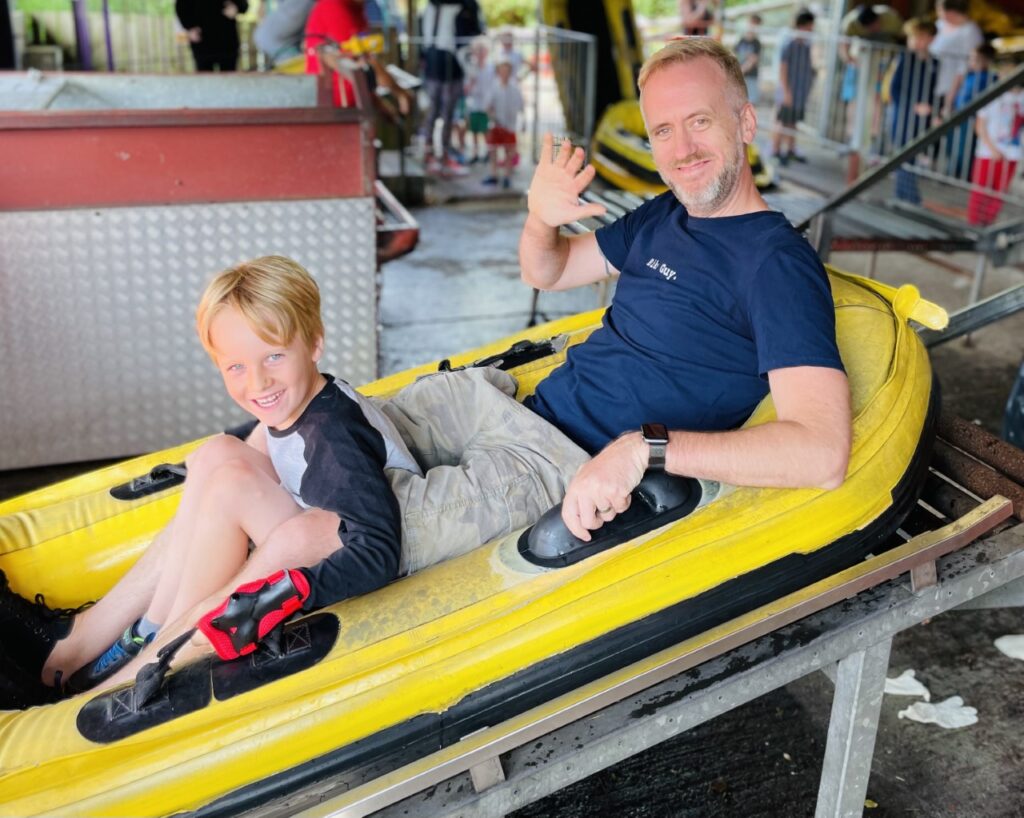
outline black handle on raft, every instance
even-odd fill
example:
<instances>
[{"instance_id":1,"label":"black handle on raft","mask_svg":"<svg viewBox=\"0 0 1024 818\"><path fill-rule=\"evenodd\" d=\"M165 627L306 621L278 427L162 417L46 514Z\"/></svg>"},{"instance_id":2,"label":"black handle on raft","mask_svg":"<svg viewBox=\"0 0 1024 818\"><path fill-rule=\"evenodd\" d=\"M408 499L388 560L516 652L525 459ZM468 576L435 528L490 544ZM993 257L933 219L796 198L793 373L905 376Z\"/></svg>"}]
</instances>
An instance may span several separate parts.
<instances>
[{"instance_id":1,"label":"black handle on raft","mask_svg":"<svg viewBox=\"0 0 1024 818\"><path fill-rule=\"evenodd\" d=\"M628 541L647 532L687 515L699 504L702 494L699 480L652 470L646 473L640 484L633 490L630 508L593 532L591 542L586 542L574 536L561 519L561 503L547 511L536 524L522 534L518 544L519 551L530 563L550 567L560 567L572 564L601 551Z\"/></svg>"},{"instance_id":2,"label":"black handle on raft","mask_svg":"<svg viewBox=\"0 0 1024 818\"><path fill-rule=\"evenodd\" d=\"M154 466L149 473L133 479L126 483L115 486L110 489L111 496L118 500L128 501L140 498L175 486L184 482L187 471L185 464L165 464Z\"/></svg>"}]
</instances>

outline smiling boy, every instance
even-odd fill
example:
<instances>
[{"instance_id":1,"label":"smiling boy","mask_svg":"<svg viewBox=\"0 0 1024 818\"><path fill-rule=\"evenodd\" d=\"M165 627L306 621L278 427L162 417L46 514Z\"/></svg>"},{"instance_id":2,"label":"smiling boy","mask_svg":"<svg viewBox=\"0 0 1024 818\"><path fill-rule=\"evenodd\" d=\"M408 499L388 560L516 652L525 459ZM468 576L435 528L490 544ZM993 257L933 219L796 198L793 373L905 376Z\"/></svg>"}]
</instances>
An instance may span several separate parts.
<instances>
[{"instance_id":1,"label":"smiling boy","mask_svg":"<svg viewBox=\"0 0 1024 818\"><path fill-rule=\"evenodd\" d=\"M399 506L384 469L422 474L392 422L376 406L343 382L319 371L324 335L317 284L299 264L281 256L268 256L238 265L213 277L197 308L197 331L234 402L259 421L245 442L227 435L214 436L188 458L188 475L176 515L124 577L95 606L70 618L23 599L4 586L0 601L5 646L28 677L38 673L39 687L24 690L4 707L52 701L60 691L77 692L129 678L139 656L152 641L151 652L192 627L241 585L266 580L285 570L307 611L377 589L398 576L402 530ZM179 658L209 650L198 635Z\"/></svg>"}]
</instances>

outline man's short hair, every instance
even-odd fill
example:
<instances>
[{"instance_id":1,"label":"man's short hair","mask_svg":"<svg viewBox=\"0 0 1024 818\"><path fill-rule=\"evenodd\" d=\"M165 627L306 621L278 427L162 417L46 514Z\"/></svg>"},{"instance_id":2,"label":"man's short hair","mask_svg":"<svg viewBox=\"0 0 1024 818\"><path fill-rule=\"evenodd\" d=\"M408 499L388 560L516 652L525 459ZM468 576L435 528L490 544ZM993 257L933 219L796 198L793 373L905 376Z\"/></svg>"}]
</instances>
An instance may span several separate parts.
<instances>
[{"instance_id":1,"label":"man's short hair","mask_svg":"<svg viewBox=\"0 0 1024 818\"><path fill-rule=\"evenodd\" d=\"M700 36L690 36L672 39L643 63L638 76L638 87L641 93L652 74L671 65L687 63L700 58L710 58L721 67L731 88L736 95L740 106L748 100L747 92L741 66L734 53L712 38Z\"/></svg>"},{"instance_id":2,"label":"man's short hair","mask_svg":"<svg viewBox=\"0 0 1024 818\"><path fill-rule=\"evenodd\" d=\"M914 36L921 35L935 37L937 34L937 28L934 22L925 20L918 18L912 18L904 24L904 33L908 38Z\"/></svg>"},{"instance_id":3,"label":"man's short hair","mask_svg":"<svg viewBox=\"0 0 1024 818\"><path fill-rule=\"evenodd\" d=\"M816 19L814 13L807 9L803 9L796 14L795 21L795 26L799 28L800 27L813 24Z\"/></svg>"},{"instance_id":4,"label":"man's short hair","mask_svg":"<svg viewBox=\"0 0 1024 818\"><path fill-rule=\"evenodd\" d=\"M860 8L857 16L857 20L860 25L867 28L875 24L880 19L878 14L871 5L865 5Z\"/></svg>"},{"instance_id":5,"label":"man's short hair","mask_svg":"<svg viewBox=\"0 0 1024 818\"><path fill-rule=\"evenodd\" d=\"M756 13L754 13L749 16L749 20L756 25L760 25L763 21L762 16Z\"/></svg>"},{"instance_id":6,"label":"man's short hair","mask_svg":"<svg viewBox=\"0 0 1024 818\"><path fill-rule=\"evenodd\" d=\"M196 327L201 342L208 353L214 354L210 336L213 319L226 307L235 308L243 315L255 333L266 343L288 345L299 335L311 350L324 333L320 309L320 291L314 279L301 265L289 258L281 256L266 256L242 263L218 273L206 287L196 311Z\"/></svg>"},{"instance_id":7,"label":"man's short hair","mask_svg":"<svg viewBox=\"0 0 1024 818\"><path fill-rule=\"evenodd\" d=\"M967 15L969 6L968 0L940 0L938 4L943 10Z\"/></svg>"}]
</instances>

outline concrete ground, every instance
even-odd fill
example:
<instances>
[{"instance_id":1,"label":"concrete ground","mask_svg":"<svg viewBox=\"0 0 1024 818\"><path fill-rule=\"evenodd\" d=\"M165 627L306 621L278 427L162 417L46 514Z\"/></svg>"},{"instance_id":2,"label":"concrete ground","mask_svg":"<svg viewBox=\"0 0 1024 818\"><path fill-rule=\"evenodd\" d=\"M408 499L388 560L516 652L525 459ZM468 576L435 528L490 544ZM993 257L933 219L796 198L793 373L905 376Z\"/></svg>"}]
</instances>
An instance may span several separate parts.
<instances>
[{"instance_id":1,"label":"concrete ground","mask_svg":"<svg viewBox=\"0 0 1024 818\"><path fill-rule=\"evenodd\" d=\"M913 700L885 697L866 814L873 816L969 816L973 818L1007 818L1024 815L1024 662L1007 658L993 647L993 639L1008 633L1024 633L1024 608L949 613L899 636L893 648L890 676L912 667L938 700L956 694L978 709L979 723L956 731L899 719L895 714ZM810 816L813 812L831 699L831 684L819 674L790 685L516 813L522 818L557 816ZM447 355L522 329L529 315L532 292L519 281L515 245L526 213L521 199L494 201L417 210L423 236L416 252L383 268L381 375ZM935 350L934 361L949 409L998 433L1007 396L1023 351L1024 313L976 334L971 347L958 340ZM943 257L942 267L903 253L886 253L877 260L878 277L893 283L915 282L926 296L953 310L964 305L970 276L949 269L950 263L973 268L973 257ZM0 496L7 496L82 470L81 465L0 474ZM596 289L541 296L541 311L549 318L598 307ZM1018 268L992 270L985 291L991 293L1024 279ZM831 262L854 273L868 268L866 254L836 254Z\"/></svg>"}]
</instances>

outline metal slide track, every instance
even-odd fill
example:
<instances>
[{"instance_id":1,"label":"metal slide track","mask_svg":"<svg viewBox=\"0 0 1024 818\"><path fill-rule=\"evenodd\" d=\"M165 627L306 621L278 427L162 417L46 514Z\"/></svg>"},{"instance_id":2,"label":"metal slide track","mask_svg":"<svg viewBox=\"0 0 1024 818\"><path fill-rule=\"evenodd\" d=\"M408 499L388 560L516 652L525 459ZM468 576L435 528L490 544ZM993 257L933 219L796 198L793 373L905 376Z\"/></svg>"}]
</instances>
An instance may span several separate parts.
<instances>
[{"instance_id":1,"label":"metal slide track","mask_svg":"<svg viewBox=\"0 0 1024 818\"><path fill-rule=\"evenodd\" d=\"M1024 491L1024 453L965 421L943 415L931 471L921 500L883 552L867 561L500 724L493 725L416 762L384 773L347 791L328 780L246 814L252 818L300 815L306 818L501 816L818 669L837 682L818 800L817 816L859 814L866 792L891 641L896 633L997 589L1017 588L1014 596L1000 603L1024 604Z\"/></svg>"}]
</instances>

